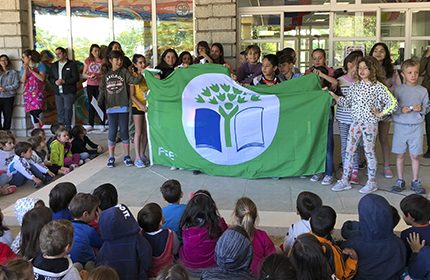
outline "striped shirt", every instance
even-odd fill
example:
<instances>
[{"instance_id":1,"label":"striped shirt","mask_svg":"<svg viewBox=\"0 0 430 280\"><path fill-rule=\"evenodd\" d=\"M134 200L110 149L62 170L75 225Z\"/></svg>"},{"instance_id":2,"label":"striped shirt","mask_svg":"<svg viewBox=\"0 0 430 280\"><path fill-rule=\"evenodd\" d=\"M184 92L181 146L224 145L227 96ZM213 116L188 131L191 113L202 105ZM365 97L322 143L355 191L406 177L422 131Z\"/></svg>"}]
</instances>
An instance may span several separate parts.
<instances>
[{"instance_id":1,"label":"striped shirt","mask_svg":"<svg viewBox=\"0 0 430 280\"><path fill-rule=\"evenodd\" d=\"M352 124L351 108L345 107L338 104L336 109L336 113L335 117L338 122L346 124ZM349 88L354 84L355 80L346 75L345 75L338 78L339 86L342 96L346 97L349 93Z\"/></svg>"}]
</instances>

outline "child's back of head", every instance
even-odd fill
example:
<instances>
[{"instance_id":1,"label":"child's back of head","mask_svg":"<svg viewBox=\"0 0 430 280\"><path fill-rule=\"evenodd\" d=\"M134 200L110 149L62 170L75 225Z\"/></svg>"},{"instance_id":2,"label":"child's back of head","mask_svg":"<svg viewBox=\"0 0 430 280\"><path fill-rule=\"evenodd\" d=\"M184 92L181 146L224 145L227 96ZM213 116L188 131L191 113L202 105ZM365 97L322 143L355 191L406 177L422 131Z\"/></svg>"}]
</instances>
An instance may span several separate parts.
<instances>
[{"instance_id":1,"label":"child's back of head","mask_svg":"<svg viewBox=\"0 0 430 280\"><path fill-rule=\"evenodd\" d=\"M99 208L103 211L118 204L118 194L117 190L114 185L113 185L109 183L105 183L96 188L93 192L93 196L97 197L99 199L100 203Z\"/></svg>"},{"instance_id":2,"label":"child's back of head","mask_svg":"<svg viewBox=\"0 0 430 280\"><path fill-rule=\"evenodd\" d=\"M69 182L61 182L54 186L51 190L49 194L49 206L53 212L57 212L66 209L68 209L70 203L73 198L77 193L77 191L76 187L73 183Z\"/></svg>"},{"instance_id":3,"label":"child's back of head","mask_svg":"<svg viewBox=\"0 0 430 280\"><path fill-rule=\"evenodd\" d=\"M186 269L181 265L179 264L175 264L171 266L166 266L158 275L156 279L157 280L189 280L189 276Z\"/></svg>"},{"instance_id":4,"label":"child's back of head","mask_svg":"<svg viewBox=\"0 0 430 280\"><path fill-rule=\"evenodd\" d=\"M193 196L187 204L186 208L182 217L180 225L180 230L184 227L189 227L196 226L200 227L207 226L209 234L211 238L217 238L222 235L222 230L219 224L220 218L215 202L212 198L210 193L205 190L199 190L195 192Z\"/></svg>"},{"instance_id":5,"label":"child's back of head","mask_svg":"<svg viewBox=\"0 0 430 280\"><path fill-rule=\"evenodd\" d=\"M44 206L34 208L29 211L24 215L22 224L21 233L21 244L18 253L18 255L28 260L33 258L40 253L40 248L39 238L42 227L52 220L52 213L50 209Z\"/></svg>"},{"instance_id":6,"label":"child's back of head","mask_svg":"<svg viewBox=\"0 0 430 280\"><path fill-rule=\"evenodd\" d=\"M334 228L336 221L336 213L332 207L328 206L323 206L321 207L316 209L313 213L311 217L310 221L312 232L316 235L320 237L325 237L325 238L330 236L330 234Z\"/></svg>"},{"instance_id":7,"label":"child's back of head","mask_svg":"<svg viewBox=\"0 0 430 280\"><path fill-rule=\"evenodd\" d=\"M44 138L45 138L45 131L41 128L34 128L31 132L31 134L30 132L31 137L40 136Z\"/></svg>"},{"instance_id":8,"label":"child's back of head","mask_svg":"<svg viewBox=\"0 0 430 280\"><path fill-rule=\"evenodd\" d=\"M165 200L170 203L179 203L180 199L181 199L182 195L181 185L179 181L172 179L165 182L163 184L160 188L162 195Z\"/></svg>"},{"instance_id":9,"label":"child's back of head","mask_svg":"<svg viewBox=\"0 0 430 280\"><path fill-rule=\"evenodd\" d=\"M98 266L98 267L91 271L91 272L89 275L88 280L119 280L119 277L116 271L112 268L108 266Z\"/></svg>"},{"instance_id":10,"label":"child's back of head","mask_svg":"<svg viewBox=\"0 0 430 280\"><path fill-rule=\"evenodd\" d=\"M430 220L430 201L426 198L420 195L416 194L412 194L402 199L400 203L400 207L406 219L409 215L411 219L412 218L414 223L422 225L428 224Z\"/></svg>"},{"instance_id":11,"label":"child's back of head","mask_svg":"<svg viewBox=\"0 0 430 280\"><path fill-rule=\"evenodd\" d=\"M80 219L84 214L86 212L89 214L93 211L98 208L99 204L99 200L94 196L90 194L86 193L79 193L74 196L69 205L69 209L71 214L74 219Z\"/></svg>"},{"instance_id":12,"label":"child's back of head","mask_svg":"<svg viewBox=\"0 0 430 280\"><path fill-rule=\"evenodd\" d=\"M302 192L298 195L296 205L298 213L303 220L309 220L314 210L322 206L322 201L320 197L316 194L311 192L303 191L305 192Z\"/></svg>"},{"instance_id":13,"label":"child's back of head","mask_svg":"<svg viewBox=\"0 0 430 280\"><path fill-rule=\"evenodd\" d=\"M271 280L297 280L295 270L287 256L283 254L272 254L266 258L262 266L260 274L260 279Z\"/></svg>"},{"instance_id":14,"label":"child's back of head","mask_svg":"<svg viewBox=\"0 0 430 280\"><path fill-rule=\"evenodd\" d=\"M144 232L154 232L160 229L162 220L162 210L160 206L158 204L154 203L148 203L139 211L138 216L138 223Z\"/></svg>"},{"instance_id":15,"label":"child's back of head","mask_svg":"<svg viewBox=\"0 0 430 280\"><path fill-rule=\"evenodd\" d=\"M234 214L236 218L238 223L244 228L247 233L251 238L252 239L255 229L255 223L258 215L257 210L257 208L255 204L252 200L247 197L241 197L236 203L235 209L234 210Z\"/></svg>"},{"instance_id":16,"label":"child's back of head","mask_svg":"<svg viewBox=\"0 0 430 280\"><path fill-rule=\"evenodd\" d=\"M40 235L40 247L41 251L44 256L53 257L57 256L60 257L64 257L68 252L71 247L73 240L73 226L70 221L64 220L60 220L56 221L52 221L45 225L42 229Z\"/></svg>"},{"instance_id":17,"label":"child's back of head","mask_svg":"<svg viewBox=\"0 0 430 280\"><path fill-rule=\"evenodd\" d=\"M33 267L31 263L31 262L21 259L14 259L16 260L9 261L6 266L0 267L0 279L11 280L34 280Z\"/></svg>"}]
</instances>

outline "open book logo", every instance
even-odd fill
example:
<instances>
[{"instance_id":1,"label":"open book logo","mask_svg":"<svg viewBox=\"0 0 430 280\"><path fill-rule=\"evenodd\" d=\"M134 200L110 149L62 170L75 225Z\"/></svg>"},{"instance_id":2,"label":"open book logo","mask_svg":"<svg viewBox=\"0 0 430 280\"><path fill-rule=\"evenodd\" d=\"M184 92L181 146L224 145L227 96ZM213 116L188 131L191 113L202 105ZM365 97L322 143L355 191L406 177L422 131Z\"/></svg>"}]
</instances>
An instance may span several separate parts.
<instances>
[{"instance_id":1,"label":"open book logo","mask_svg":"<svg viewBox=\"0 0 430 280\"><path fill-rule=\"evenodd\" d=\"M275 137L279 116L279 99L273 95L261 95L237 84L227 76L223 74L202 74L190 81L183 91L183 114L182 119L185 133L189 142L201 156L214 163L226 165L239 164L253 159L265 151Z\"/></svg>"}]
</instances>

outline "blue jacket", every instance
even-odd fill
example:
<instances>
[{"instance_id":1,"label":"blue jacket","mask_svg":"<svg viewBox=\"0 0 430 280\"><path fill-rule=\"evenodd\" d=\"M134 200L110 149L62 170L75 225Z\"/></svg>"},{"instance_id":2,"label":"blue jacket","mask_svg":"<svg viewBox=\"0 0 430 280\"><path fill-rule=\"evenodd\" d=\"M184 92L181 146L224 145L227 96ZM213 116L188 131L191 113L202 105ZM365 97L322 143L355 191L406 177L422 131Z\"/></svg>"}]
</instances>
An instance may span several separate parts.
<instances>
[{"instance_id":1,"label":"blue jacket","mask_svg":"<svg viewBox=\"0 0 430 280\"><path fill-rule=\"evenodd\" d=\"M53 219L51 220L58 220L62 219L69 220L69 221L73 220L73 218L71 214L69 209L62 209L62 210L55 212L53 212Z\"/></svg>"},{"instance_id":2,"label":"blue jacket","mask_svg":"<svg viewBox=\"0 0 430 280\"><path fill-rule=\"evenodd\" d=\"M413 253L409 264L409 275L415 279L423 279L430 280L430 246L425 246L420 250L418 254Z\"/></svg>"},{"instance_id":3,"label":"blue jacket","mask_svg":"<svg viewBox=\"0 0 430 280\"><path fill-rule=\"evenodd\" d=\"M361 199L358 206L359 218L359 234L353 234L341 247L353 248L358 254L358 271L355 280L385 280L398 279L402 273L406 260L406 249L401 239L396 236L393 232L393 223L391 206L384 197L374 194L368 194Z\"/></svg>"},{"instance_id":4,"label":"blue jacket","mask_svg":"<svg viewBox=\"0 0 430 280\"><path fill-rule=\"evenodd\" d=\"M185 210L186 206L185 204L171 204L169 203L168 205L162 208L162 211L164 219L163 229L170 229L174 231L178 237L180 236L179 229L180 222L183 214Z\"/></svg>"},{"instance_id":5,"label":"blue jacket","mask_svg":"<svg viewBox=\"0 0 430 280\"><path fill-rule=\"evenodd\" d=\"M137 279L142 280L147 280L147 275L152 263L152 250L150 245L146 239L140 234L140 227L129 209L124 204L119 204L103 211L100 216L99 225L101 236L104 242L97 256L97 265L107 265L115 269L122 280L133 280Z\"/></svg>"},{"instance_id":6,"label":"blue jacket","mask_svg":"<svg viewBox=\"0 0 430 280\"><path fill-rule=\"evenodd\" d=\"M84 265L89 261L95 261L95 256L93 248L99 249L103 243L100 237L94 228L84 222L76 220L72 222L74 229L74 236L72 248L70 255L74 263L77 262L81 263Z\"/></svg>"}]
</instances>

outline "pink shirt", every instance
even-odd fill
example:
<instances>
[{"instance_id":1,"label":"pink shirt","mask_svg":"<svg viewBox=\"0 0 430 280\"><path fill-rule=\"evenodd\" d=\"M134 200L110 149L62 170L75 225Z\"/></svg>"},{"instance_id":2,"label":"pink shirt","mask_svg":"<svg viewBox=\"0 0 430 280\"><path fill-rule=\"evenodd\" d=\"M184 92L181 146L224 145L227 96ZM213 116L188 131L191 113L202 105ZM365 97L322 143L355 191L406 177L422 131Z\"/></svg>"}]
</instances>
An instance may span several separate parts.
<instances>
[{"instance_id":1,"label":"pink shirt","mask_svg":"<svg viewBox=\"0 0 430 280\"><path fill-rule=\"evenodd\" d=\"M85 63L87 67L87 72L84 74L87 74L89 76L94 74L95 76L95 78L88 78L87 81L87 85L94 86L99 86L101 79L102 74L101 67L102 69L103 60L101 59L96 59L95 61L91 61L88 57L85 61Z\"/></svg>"},{"instance_id":2,"label":"pink shirt","mask_svg":"<svg viewBox=\"0 0 430 280\"><path fill-rule=\"evenodd\" d=\"M254 233L254 237L252 241L253 249L253 257L250 269L255 276L259 276L260 270L263 262L266 257L274 254L276 250L274 245L272 241L266 232L262 230L256 229Z\"/></svg>"}]
</instances>

